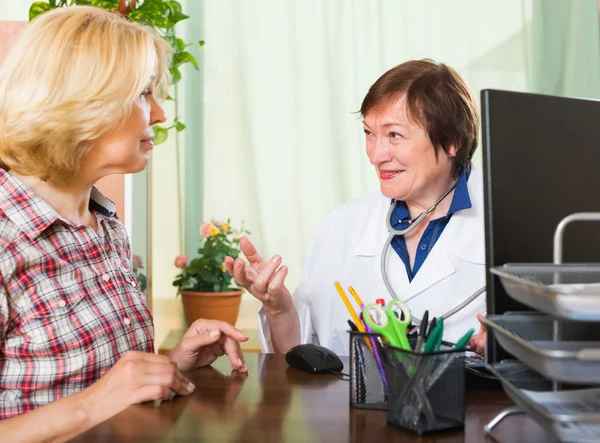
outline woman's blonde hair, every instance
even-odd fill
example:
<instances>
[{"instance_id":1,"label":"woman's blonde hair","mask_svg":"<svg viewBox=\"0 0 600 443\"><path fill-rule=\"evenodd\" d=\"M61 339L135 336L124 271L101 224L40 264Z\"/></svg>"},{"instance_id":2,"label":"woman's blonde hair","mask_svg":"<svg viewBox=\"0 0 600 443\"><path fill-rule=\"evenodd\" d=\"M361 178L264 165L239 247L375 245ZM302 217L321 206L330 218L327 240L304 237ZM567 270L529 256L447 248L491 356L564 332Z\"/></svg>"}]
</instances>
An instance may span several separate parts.
<instances>
[{"instance_id":1,"label":"woman's blonde hair","mask_svg":"<svg viewBox=\"0 0 600 443\"><path fill-rule=\"evenodd\" d=\"M35 176L51 184L61 186L74 176L83 158L97 138L126 119L139 96L148 86L151 76L156 75L157 94L164 94L168 83L171 48L167 41L150 28L130 21L115 13L94 7L73 6L53 10L42 14L33 20L24 31L0 68L0 166L26 176Z\"/></svg>"}]
</instances>

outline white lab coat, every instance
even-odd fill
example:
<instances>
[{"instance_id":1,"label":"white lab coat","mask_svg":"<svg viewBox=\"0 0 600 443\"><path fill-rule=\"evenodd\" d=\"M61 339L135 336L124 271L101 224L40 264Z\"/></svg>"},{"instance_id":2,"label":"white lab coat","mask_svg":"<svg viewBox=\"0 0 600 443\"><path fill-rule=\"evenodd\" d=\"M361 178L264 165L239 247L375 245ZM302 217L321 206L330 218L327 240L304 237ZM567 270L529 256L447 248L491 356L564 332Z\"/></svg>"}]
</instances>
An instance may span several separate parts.
<instances>
[{"instance_id":1,"label":"white lab coat","mask_svg":"<svg viewBox=\"0 0 600 443\"><path fill-rule=\"evenodd\" d=\"M333 285L338 280L347 292L348 286L353 286L365 304L374 303L377 298L392 300L384 284L380 268L382 249L388 235L385 218L391 201L380 193L374 193L341 205L330 213L318 232L304 259L301 281L292 296L299 318L302 343L315 343L326 347L339 355L349 355L348 312ZM396 252L390 248L387 258L387 270L391 285L400 299L406 301L414 317L421 318L425 310L429 310L429 318L438 317L448 312L485 285L485 271L483 180L482 172L473 166L467 185L473 207L454 213L447 225L413 280L409 282L404 264ZM485 292L468 306L444 322L444 340L455 342L471 327L479 332L479 323L476 318L477 313L485 310ZM263 352L274 352L268 323L262 305L258 312L259 338ZM358 312L358 308L348 292L348 296Z\"/></svg>"}]
</instances>

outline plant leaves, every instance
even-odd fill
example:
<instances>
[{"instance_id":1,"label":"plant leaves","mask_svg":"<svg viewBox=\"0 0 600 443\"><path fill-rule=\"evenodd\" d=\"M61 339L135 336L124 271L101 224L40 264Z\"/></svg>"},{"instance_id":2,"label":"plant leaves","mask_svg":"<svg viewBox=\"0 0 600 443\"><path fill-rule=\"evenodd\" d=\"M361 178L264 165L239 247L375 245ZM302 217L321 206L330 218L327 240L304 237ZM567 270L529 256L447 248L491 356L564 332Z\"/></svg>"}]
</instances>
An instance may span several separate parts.
<instances>
[{"instance_id":1,"label":"plant leaves","mask_svg":"<svg viewBox=\"0 0 600 443\"><path fill-rule=\"evenodd\" d=\"M177 120L177 121L174 122L174 126L177 132L180 132L184 130L186 126L186 125Z\"/></svg>"},{"instance_id":2,"label":"plant leaves","mask_svg":"<svg viewBox=\"0 0 600 443\"><path fill-rule=\"evenodd\" d=\"M175 47L177 50L177 52L183 52L186 46L185 42L180 38L175 38Z\"/></svg>"},{"instance_id":3,"label":"plant leaves","mask_svg":"<svg viewBox=\"0 0 600 443\"><path fill-rule=\"evenodd\" d=\"M184 52L175 53L173 57L173 66L178 67L185 63L189 63L188 62L192 64L196 70L199 70L199 66L196 60L192 54L186 51L182 51Z\"/></svg>"},{"instance_id":4,"label":"plant leaves","mask_svg":"<svg viewBox=\"0 0 600 443\"><path fill-rule=\"evenodd\" d=\"M165 2L162 0L145 0L143 4L139 5L130 15L131 20L138 22L165 30L173 27L174 24L170 17L170 9L169 2Z\"/></svg>"},{"instance_id":5,"label":"plant leaves","mask_svg":"<svg viewBox=\"0 0 600 443\"><path fill-rule=\"evenodd\" d=\"M155 146L164 143L168 138L168 130L165 128L161 126L156 125L153 127L155 136L153 141Z\"/></svg>"},{"instance_id":6,"label":"plant leaves","mask_svg":"<svg viewBox=\"0 0 600 443\"><path fill-rule=\"evenodd\" d=\"M174 84L178 83L181 79L181 74L177 66L174 65L170 67L170 70L172 78L172 83Z\"/></svg>"},{"instance_id":7,"label":"plant leaves","mask_svg":"<svg viewBox=\"0 0 600 443\"><path fill-rule=\"evenodd\" d=\"M119 4L119 0L91 0L91 3L93 6L108 10L114 10L118 8Z\"/></svg>"},{"instance_id":8,"label":"plant leaves","mask_svg":"<svg viewBox=\"0 0 600 443\"><path fill-rule=\"evenodd\" d=\"M200 46L204 46L205 45L205 41L203 40L201 40L198 42Z\"/></svg>"},{"instance_id":9,"label":"plant leaves","mask_svg":"<svg viewBox=\"0 0 600 443\"><path fill-rule=\"evenodd\" d=\"M29 10L29 18L30 22L32 20L39 15L52 9L53 9L51 5L47 3L39 1L38 2L34 2L31 6Z\"/></svg>"}]
</instances>

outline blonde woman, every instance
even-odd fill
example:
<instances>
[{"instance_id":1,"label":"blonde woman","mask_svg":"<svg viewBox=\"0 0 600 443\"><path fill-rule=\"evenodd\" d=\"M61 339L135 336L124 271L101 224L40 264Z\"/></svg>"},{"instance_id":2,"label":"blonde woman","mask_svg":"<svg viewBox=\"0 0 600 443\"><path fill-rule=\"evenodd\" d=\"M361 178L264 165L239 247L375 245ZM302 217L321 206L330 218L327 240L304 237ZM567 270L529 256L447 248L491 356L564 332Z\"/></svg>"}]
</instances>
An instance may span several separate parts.
<instances>
[{"instance_id":1,"label":"blonde woman","mask_svg":"<svg viewBox=\"0 0 600 443\"><path fill-rule=\"evenodd\" d=\"M93 187L96 181L109 174L139 172L146 167L153 144L153 125L165 121L166 116L158 101L166 86L170 53L168 44L150 29L128 21L115 14L91 7L68 7L42 14L28 26L0 69L0 335L0 419L0 434L12 441L66 440L135 403L170 397L173 392L183 395L192 393L195 387L183 374L227 354L235 370L247 371L238 343L248 338L229 324L204 319L195 322L169 357L153 354L153 325L150 313L132 273L130 244L124 227L116 217L114 204Z\"/></svg>"}]
</instances>

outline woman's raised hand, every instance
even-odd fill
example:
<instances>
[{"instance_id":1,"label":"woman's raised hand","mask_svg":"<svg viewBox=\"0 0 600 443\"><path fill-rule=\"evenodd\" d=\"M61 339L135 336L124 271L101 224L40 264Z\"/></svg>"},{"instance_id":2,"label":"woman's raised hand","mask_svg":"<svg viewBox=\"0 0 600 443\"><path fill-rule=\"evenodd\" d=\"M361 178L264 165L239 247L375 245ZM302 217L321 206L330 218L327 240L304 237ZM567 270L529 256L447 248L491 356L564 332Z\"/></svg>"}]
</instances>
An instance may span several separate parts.
<instances>
[{"instance_id":1,"label":"woman's raised hand","mask_svg":"<svg viewBox=\"0 0 600 443\"><path fill-rule=\"evenodd\" d=\"M283 313L292 308L292 302L291 295L284 282L288 269L285 265L281 265L282 260L279 255L273 256L269 261L265 261L247 237L243 237L239 240L242 252L249 262L247 263L241 258L234 259L229 256L225 257L224 264L227 270L233 277L238 284L263 303L266 311L272 313Z\"/></svg>"}]
</instances>

